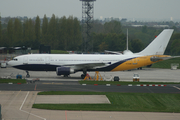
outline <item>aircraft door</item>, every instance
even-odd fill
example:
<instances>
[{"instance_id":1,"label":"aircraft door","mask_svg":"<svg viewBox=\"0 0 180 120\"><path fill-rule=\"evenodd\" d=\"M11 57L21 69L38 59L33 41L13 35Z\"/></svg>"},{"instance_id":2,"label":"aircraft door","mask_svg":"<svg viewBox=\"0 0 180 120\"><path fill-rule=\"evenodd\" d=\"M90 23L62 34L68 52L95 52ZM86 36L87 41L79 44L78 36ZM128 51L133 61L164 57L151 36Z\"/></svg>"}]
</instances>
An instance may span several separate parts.
<instances>
[{"instance_id":1,"label":"aircraft door","mask_svg":"<svg viewBox=\"0 0 180 120\"><path fill-rule=\"evenodd\" d=\"M45 59L45 63L48 64L50 64L50 57L46 57Z\"/></svg>"},{"instance_id":2,"label":"aircraft door","mask_svg":"<svg viewBox=\"0 0 180 120\"><path fill-rule=\"evenodd\" d=\"M24 57L23 60L23 64L28 64L28 57Z\"/></svg>"}]
</instances>

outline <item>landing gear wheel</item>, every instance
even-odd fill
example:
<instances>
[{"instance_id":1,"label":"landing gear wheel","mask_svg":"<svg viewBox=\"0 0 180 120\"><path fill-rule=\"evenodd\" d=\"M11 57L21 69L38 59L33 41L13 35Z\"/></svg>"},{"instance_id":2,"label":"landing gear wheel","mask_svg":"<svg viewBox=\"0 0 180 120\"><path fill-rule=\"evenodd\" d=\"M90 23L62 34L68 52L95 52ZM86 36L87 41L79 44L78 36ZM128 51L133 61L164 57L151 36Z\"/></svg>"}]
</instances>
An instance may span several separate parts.
<instances>
[{"instance_id":1,"label":"landing gear wheel","mask_svg":"<svg viewBox=\"0 0 180 120\"><path fill-rule=\"evenodd\" d=\"M83 74L81 76L82 80L83 79L86 77L87 73L87 69L85 67L83 70Z\"/></svg>"},{"instance_id":2,"label":"landing gear wheel","mask_svg":"<svg viewBox=\"0 0 180 120\"><path fill-rule=\"evenodd\" d=\"M81 77L83 79L84 79L86 75L82 74Z\"/></svg>"},{"instance_id":3,"label":"landing gear wheel","mask_svg":"<svg viewBox=\"0 0 180 120\"><path fill-rule=\"evenodd\" d=\"M26 74L26 78L30 78L29 72L27 71L26 70L27 76Z\"/></svg>"},{"instance_id":4,"label":"landing gear wheel","mask_svg":"<svg viewBox=\"0 0 180 120\"><path fill-rule=\"evenodd\" d=\"M28 74L27 73L26 78L30 78L30 75Z\"/></svg>"},{"instance_id":5,"label":"landing gear wheel","mask_svg":"<svg viewBox=\"0 0 180 120\"><path fill-rule=\"evenodd\" d=\"M64 77L68 77L68 75L64 75Z\"/></svg>"}]
</instances>

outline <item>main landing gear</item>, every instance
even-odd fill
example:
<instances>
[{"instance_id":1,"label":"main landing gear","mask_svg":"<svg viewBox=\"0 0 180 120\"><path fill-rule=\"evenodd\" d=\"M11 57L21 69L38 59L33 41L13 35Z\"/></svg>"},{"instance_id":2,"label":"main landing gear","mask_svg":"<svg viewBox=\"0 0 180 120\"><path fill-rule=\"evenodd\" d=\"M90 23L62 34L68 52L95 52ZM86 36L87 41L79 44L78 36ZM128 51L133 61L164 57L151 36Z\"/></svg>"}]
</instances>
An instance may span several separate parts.
<instances>
[{"instance_id":1,"label":"main landing gear","mask_svg":"<svg viewBox=\"0 0 180 120\"><path fill-rule=\"evenodd\" d=\"M26 78L30 78L29 72L27 71L26 70L27 76L26 74Z\"/></svg>"},{"instance_id":2,"label":"main landing gear","mask_svg":"<svg viewBox=\"0 0 180 120\"><path fill-rule=\"evenodd\" d=\"M82 73L81 77L83 79L86 77L87 71L85 68L83 71L83 75Z\"/></svg>"},{"instance_id":3,"label":"main landing gear","mask_svg":"<svg viewBox=\"0 0 180 120\"><path fill-rule=\"evenodd\" d=\"M64 77L68 77L70 75L64 75Z\"/></svg>"},{"instance_id":4,"label":"main landing gear","mask_svg":"<svg viewBox=\"0 0 180 120\"><path fill-rule=\"evenodd\" d=\"M84 79L86 75L85 74L81 74L81 78Z\"/></svg>"}]
</instances>

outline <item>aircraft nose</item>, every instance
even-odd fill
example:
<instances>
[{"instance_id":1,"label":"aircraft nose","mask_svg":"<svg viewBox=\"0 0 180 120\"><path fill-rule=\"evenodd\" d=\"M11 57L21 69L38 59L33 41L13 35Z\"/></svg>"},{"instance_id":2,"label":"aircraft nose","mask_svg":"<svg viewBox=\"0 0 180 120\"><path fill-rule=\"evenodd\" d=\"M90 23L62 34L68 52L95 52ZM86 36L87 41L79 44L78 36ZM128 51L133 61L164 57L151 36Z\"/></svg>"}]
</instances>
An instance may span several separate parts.
<instances>
[{"instance_id":1,"label":"aircraft nose","mask_svg":"<svg viewBox=\"0 0 180 120\"><path fill-rule=\"evenodd\" d=\"M8 61L7 64L7 65L12 66L12 61Z\"/></svg>"}]
</instances>

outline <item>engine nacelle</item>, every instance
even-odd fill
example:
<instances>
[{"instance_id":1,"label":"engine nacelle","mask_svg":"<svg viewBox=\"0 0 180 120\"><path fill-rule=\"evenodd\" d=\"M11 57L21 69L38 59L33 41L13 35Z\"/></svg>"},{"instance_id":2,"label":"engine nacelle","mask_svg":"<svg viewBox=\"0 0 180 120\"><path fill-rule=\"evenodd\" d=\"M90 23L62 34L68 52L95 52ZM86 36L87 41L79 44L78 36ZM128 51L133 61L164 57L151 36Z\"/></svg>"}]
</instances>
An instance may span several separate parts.
<instances>
[{"instance_id":1,"label":"engine nacelle","mask_svg":"<svg viewBox=\"0 0 180 120\"><path fill-rule=\"evenodd\" d=\"M75 70L69 67L57 67L56 70L57 75L60 75L58 76L63 75L68 75L76 72L75 71Z\"/></svg>"}]
</instances>

